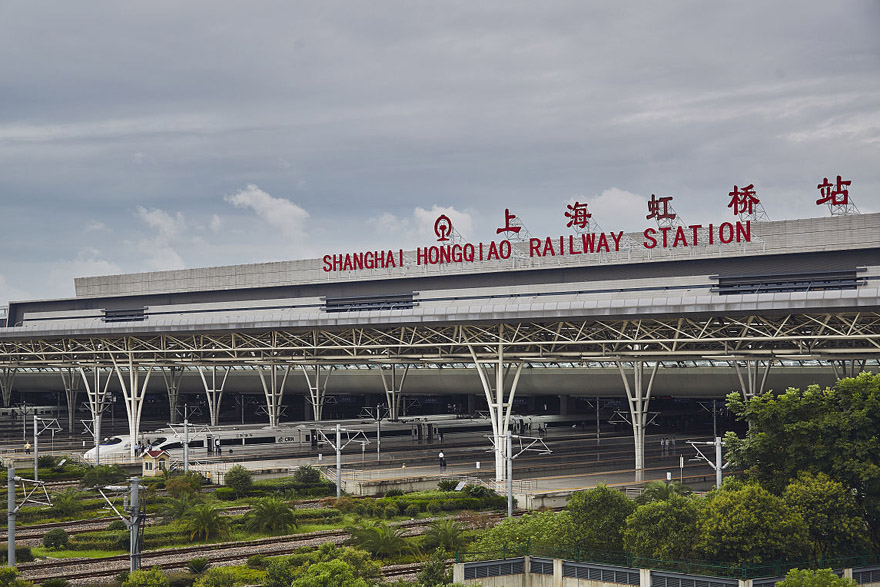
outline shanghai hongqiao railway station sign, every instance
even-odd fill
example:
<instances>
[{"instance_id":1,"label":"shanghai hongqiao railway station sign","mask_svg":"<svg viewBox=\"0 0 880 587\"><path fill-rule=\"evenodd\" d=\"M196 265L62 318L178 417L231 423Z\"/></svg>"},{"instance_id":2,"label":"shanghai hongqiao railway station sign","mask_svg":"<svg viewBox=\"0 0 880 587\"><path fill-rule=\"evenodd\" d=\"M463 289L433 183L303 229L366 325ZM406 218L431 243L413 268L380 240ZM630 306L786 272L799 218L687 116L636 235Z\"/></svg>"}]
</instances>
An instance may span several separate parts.
<instances>
[{"instance_id":1,"label":"shanghai hongqiao railway station sign","mask_svg":"<svg viewBox=\"0 0 880 587\"><path fill-rule=\"evenodd\" d=\"M753 183L741 188L734 186L728 206L739 220L709 226L676 224L677 214L670 209L671 196L657 198L653 193L647 204L648 213L645 218L668 224L644 229L642 245L647 249L687 247L694 246L751 242L751 218L760 202L756 196ZM452 243L453 228L451 219L443 213L434 222L434 233L439 244L415 249L416 265L430 265L500 260L510 258L514 248L508 239L486 243ZM620 252L624 231L604 233L582 232L556 237L528 238L528 257L547 257ZM405 261L403 249L323 255L323 272L333 272L403 267ZM822 197L815 201L817 205L827 204L834 212L836 207L850 206L848 188L851 183L838 176L836 184L830 183L826 177L818 187ZM576 202L567 205L564 216L568 228L588 229L591 216L587 204ZM521 225L511 224L517 217L506 208L504 216L504 226L496 229L496 234L517 238L522 229Z\"/></svg>"}]
</instances>

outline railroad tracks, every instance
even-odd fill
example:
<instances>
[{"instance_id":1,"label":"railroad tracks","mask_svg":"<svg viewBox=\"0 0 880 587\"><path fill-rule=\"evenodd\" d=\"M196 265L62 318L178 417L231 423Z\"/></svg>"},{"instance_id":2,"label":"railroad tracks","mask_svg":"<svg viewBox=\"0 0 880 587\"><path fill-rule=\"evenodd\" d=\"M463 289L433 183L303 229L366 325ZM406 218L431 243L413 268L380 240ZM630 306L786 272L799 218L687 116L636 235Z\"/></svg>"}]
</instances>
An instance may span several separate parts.
<instances>
[{"instance_id":1,"label":"railroad tracks","mask_svg":"<svg viewBox=\"0 0 880 587\"><path fill-rule=\"evenodd\" d=\"M304 547L316 547L328 542L339 544L348 539L349 534L343 530L326 530L303 534L273 537L253 540L164 549L144 552L141 556L141 568L182 569L194 558L206 558L211 564L241 564L254 554L277 556L292 554L298 549ZM128 554L94 559L60 559L22 564L18 566L22 578L36 583L55 578L74 580L114 576L129 569L130 563ZM421 566L421 562L408 565L392 565L383 572L386 577L401 577L417 573ZM411 535L419 535L433 520L400 522L397 526L409 529ZM500 519L501 515L496 514L493 518Z\"/></svg>"}]
</instances>

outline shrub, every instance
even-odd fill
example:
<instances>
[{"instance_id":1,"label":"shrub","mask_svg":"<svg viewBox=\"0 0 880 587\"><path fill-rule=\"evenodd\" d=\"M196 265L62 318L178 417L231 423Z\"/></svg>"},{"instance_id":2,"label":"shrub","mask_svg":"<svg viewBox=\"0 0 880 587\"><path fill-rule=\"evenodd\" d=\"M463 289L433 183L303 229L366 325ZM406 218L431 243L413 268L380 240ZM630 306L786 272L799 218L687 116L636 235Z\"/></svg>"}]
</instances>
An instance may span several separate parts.
<instances>
[{"instance_id":1,"label":"shrub","mask_svg":"<svg viewBox=\"0 0 880 587\"><path fill-rule=\"evenodd\" d=\"M399 510L396 505L390 504L384 507L383 514L384 518L390 519L399 514Z\"/></svg>"},{"instance_id":2,"label":"shrub","mask_svg":"<svg viewBox=\"0 0 880 587\"><path fill-rule=\"evenodd\" d=\"M234 501L237 497L236 491L234 489L227 487L220 487L215 490L214 494L216 498L222 501Z\"/></svg>"},{"instance_id":3,"label":"shrub","mask_svg":"<svg viewBox=\"0 0 880 587\"><path fill-rule=\"evenodd\" d=\"M491 489L481 485L465 485L462 491L467 496L479 499L486 499L497 495L498 494Z\"/></svg>"},{"instance_id":4,"label":"shrub","mask_svg":"<svg viewBox=\"0 0 880 587\"><path fill-rule=\"evenodd\" d=\"M186 567L189 572L195 575L203 575L210 568L211 564L206 558L201 557L190 560Z\"/></svg>"},{"instance_id":5,"label":"shrub","mask_svg":"<svg viewBox=\"0 0 880 587\"><path fill-rule=\"evenodd\" d=\"M128 573L127 577L122 583L120 587L169 587L169 581L159 568L154 568L148 571L146 570L139 570Z\"/></svg>"},{"instance_id":6,"label":"shrub","mask_svg":"<svg viewBox=\"0 0 880 587\"><path fill-rule=\"evenodd\" d=\"M19 583L20 580L17 579L18 575L17 569L13 567L2 567L0 570L0 587L13 586Z\"/></svg>"},{"instance_id":7,"label":"shrub","mask_svg":"<svg viewBox=\"0 0 880 587\"><path fill-rule=\"evenodd\" d=\"M39 468L50 468L54 467L56 463L56 458L52 455L40 455L37 460Z\"/></svg>"},{"instance_id":8,"label":"shrub","mask_svg":"<svg viewBox=\"0 0 880 587\"><path fill-rule=\"evenodd\" d=\"M27 546L20 546L16 545L15 549L16 563L29 562L34 561L34 557L31 551L31 548ZM6 564L7 560L8 547L8 543L0 543L0 564Z\"/></svg>"},{"instance_id":9,"label":"shrub","mask_svg":"<svg viewBox=\"0 0 880 587\"><path fill-rule=\"evenodd\" d=\"M51 512L59 517L73 516L79 513L83 510L83 506L82 501L83 497L83 493L76 489L70 488L56 495L52 501Z\"/></svg>"},{"instance_id":10,"label":"shrub","mask_svg":"<svg viewBox=\"0 0 880 587\"><path fill-rule=\"evenodd\" d=\"M247 469L240 465L235 465L226 472L224 479L224 484L228 487L233 489L238 497L244 497L253 485L251 472Z\"/></svg>"},{"instance_id":11,"label":"shrub","mask_svg":"<svg viewBox=\"0 0 880 587\"><path fill-rule=\"evenodd\" d=\"M125 523L121 520L114 520L108 525L107 530L110 531L124 531L128 529Z\"/></svg>"},{"instance_id":12,"label":"shrub","mask_svg":"<svg viewBox=\"0 0 880 587\"><path fill-rule=\"evenodd\" d=\"M344 513L348 513L354 509L358 502L352 498L348 497L340 497L342 498L335 499L333 505L334 508Z\"/></svg>"},{"instance_id":13,"label":"shrub","mask_svg":"<svg viewBox=\"0 0 880 587\"><path fill-rule=\"evenodd\" d=\"M53 579L48 579L40 583L40 587L70 587L70 583L66 579L60 578L51 578Z\"/></svg>"},{"instance_id":14,"label":"shrub","mask_svg":"<svg viewBox=\"0 0 880 587\"><path fill-rule=\"evenodd\" d=\"M443 491L454 491L458 484L457 480L449 479L443 479L438 484L438 490Z\"/></svg>"},{"instance_id":15,"label":"shrub","mask_svg":"<svg viewBox=\"0 0 880 587\"><path fill-rule=\"evenodd\" d=\"M293 581L294 575L291 565L285 558L274 558L269 563L266 569L266 576L262 587L289 587Z\"/></svg>"},{"instance_id":16,"label":"shrub","mask_svg":"<svg viewBox=\"0 0 880 587\"><path fill-rule=\"evenodd\" d=\"M404 491L398 488L392 488L394 489L390 489L385 493L385 497L399 497L404 495Z\"/></svg>"},{"instance_id":17,"label":"shrub","mask_svg":"<svg viewBox=\"0 0 880 587\"><path fill-rule=\"evenodd\" d=\"M90 487L103 486L124 481L127 477L126 471L117 465L99 465L87 469L80 483L82 487Z\"/></svg>"},{"instance_id":18,"label":"shrub","mask_svg":"<svg viewBox=\"0 0 880 587\"><path fill-rule=\"evenodd\" d=\"M247 560L246 565L251 568L262 569L266 564L266 556L261 554L258 554L249 556Z\"/></svg>"},{"instance_id":19,"label":"shrub","mask_svg":"<svg viewBox=\"0 0 880 587\"><path fill-rule=\"evenodd\" d=\"M419 505L412 504L407 507L405 511L405 515L413 518L419 515L420 511Z\"/></svg>"},{"instance_id":20,"label":"shrub","mask_svg":"<svg viewBox=\"0 0 880 587\"><path fill-rule=\"evenodd\" d=\"M165 488L169 495L174 498L181 498L184 496L193 497L199 493L201 489L201 479L199 475L195 473L190 473L171 477L165 484Z\"/></svg>"},{"instance_id":21,"label":"shrub","mask_svg":"<svg viewBox=\"0 0 880 587\"><path fill-rule=\"evenodd\" d=\"M856 583L853 579L847 578L839 577L830 569L811 570L801 569L791 569L787 574L784 580L777 583L777 586L788 587L856 587Z\"/></svg>"},{"instance_id":22,"label":"shrub","mask_svg":"<svg viewBox=\"0 0 880 587\"><path fill-rule=\"evenodd\" d=\"M293 479L295 483L305 485L314 485L322 483L322 476L319 470L309 465L305 465L298 468L293 475Z\"/></svg>"},{"instance_id":23,"label":"shrub","mask_svg":"<svg viewBox=\"0 0 880 587\"><path fill-rule=\"evenodd\" d=\"M173 571L166 574L169 582L169 587L192 587L196 578L189 573L184 571Z\"/></svg>"},{"instance_id":24,"label":"shrub","mask_svg":"<svg viewBox=\"0 0 880 587\"><path fill-rule=\"evenodd\" d=\"M432 514L436 514L441 511L441 507L439 503L435 501L432 501L427 504L426 508L427 512L431 513Z\"/></svg>"},{"instance_id":25,"label":"shrub","mask_svg":"<svg viewBox=\"0 0 880 587\"><path fill-rule=\"evenodd\" d=\"M45 533L42 540L42 543L44 547L52 549L67 547L69 540L68 532L60 528L54 528Z\"/></svg>"}]
</instances>

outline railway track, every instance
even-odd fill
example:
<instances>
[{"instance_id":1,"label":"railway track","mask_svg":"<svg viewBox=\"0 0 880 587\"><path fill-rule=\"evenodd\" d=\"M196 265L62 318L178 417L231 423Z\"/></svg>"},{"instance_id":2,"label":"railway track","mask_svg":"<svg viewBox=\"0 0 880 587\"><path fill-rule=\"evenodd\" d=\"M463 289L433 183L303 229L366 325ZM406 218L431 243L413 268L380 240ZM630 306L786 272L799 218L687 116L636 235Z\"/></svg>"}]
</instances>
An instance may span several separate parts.
<instances>
[{"instance_id":1,"label":"railway track","mask_svg":"<svg viewBox=\"0 0 880 587\"><path fill-rule=\"evenodd\" d=\"M349 535L343 530L325 530L305 534L282 536L252 540L173 548L144 552L141 556L141 568L157 567L168 570L184 568L194 558L205 558L214 565L242 564L253 554L276 556L291 554L301 547L316 547L327 542L339 544L348 539ZM69 580L90 579L114 576L129 569L130 563L128 554L94 559L60 559L22 564L18 566L22 578L38 583L53 578L63 578ZM394 565L388 568L386 576L400 577L418 572L420 563L408 565ZM434 520L428 519L402 522L396 525L410 530L409 535L417 535ZM501 514L494 514L493 519L502 519Z\"/></svg>"}]
</instances>

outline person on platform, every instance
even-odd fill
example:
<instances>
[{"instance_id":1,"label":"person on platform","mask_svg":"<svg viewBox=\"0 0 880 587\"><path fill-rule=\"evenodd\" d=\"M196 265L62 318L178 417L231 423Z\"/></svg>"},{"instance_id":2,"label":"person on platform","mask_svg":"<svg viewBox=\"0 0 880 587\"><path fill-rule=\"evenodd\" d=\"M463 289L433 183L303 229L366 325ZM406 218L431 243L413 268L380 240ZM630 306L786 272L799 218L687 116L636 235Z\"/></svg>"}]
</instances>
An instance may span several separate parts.
<instances>
[{"instance_id":1,"label":"person on platform","mask_svg":"<svg viewBox=\"0 0 880 587\"><path fill-rule=\"evenodd\" d=\"M444 454L442 450L441 450L438 455L439 459L440 467L442 471L445 471L446 467L446 459Z\"/></svg>"}]
</instances>

